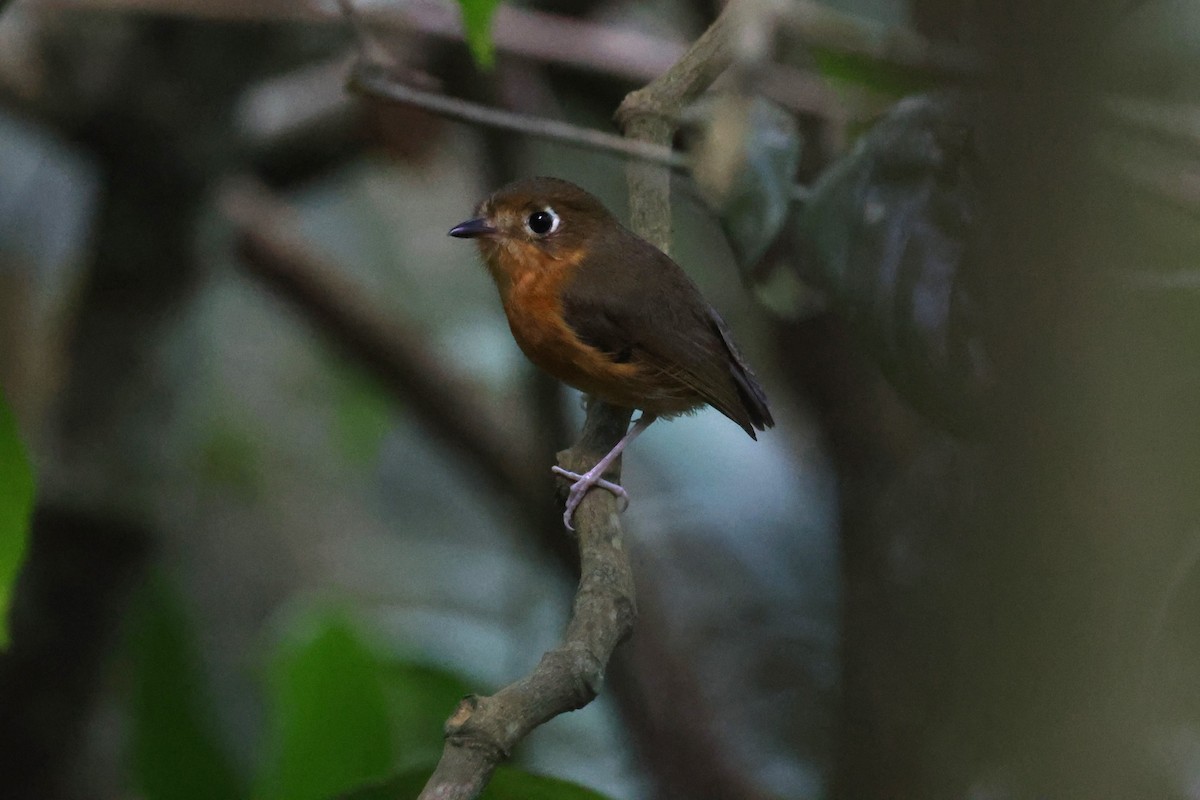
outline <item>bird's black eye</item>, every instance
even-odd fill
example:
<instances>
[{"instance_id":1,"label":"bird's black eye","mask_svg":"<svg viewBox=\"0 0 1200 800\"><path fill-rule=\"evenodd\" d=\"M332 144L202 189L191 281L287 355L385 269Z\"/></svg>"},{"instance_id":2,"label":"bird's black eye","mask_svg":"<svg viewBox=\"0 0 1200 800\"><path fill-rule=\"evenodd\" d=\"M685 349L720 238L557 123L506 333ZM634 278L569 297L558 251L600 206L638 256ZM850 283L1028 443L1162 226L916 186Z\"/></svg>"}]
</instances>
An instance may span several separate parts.
<instances>
[{"instance_id":1,"label":"bird's black eye","mask_svg":"<svg viewBox=\"0 0 1200 800\"><path fill-rule=\"evenodd\" d=\"M558 216L550 207L530 214L526 222L526 226L531 233L540 236L547 235L557 230L560 221Z\"/></svg>"}]
</instances>

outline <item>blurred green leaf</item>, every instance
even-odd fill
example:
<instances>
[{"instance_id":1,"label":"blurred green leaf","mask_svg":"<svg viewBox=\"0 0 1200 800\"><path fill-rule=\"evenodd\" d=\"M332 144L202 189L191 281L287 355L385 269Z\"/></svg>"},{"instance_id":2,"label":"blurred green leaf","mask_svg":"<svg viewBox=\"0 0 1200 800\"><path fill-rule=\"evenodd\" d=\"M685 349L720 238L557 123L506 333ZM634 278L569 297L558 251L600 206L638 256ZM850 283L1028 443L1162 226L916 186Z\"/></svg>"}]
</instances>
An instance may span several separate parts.
<instances>
[{"instance_id":1,"label":"blurred green leaf","mask_svg":"<svg viewBox=\"0 0 1200 800\"><path fill-rule=\"evenodd\" d=\"M346 368L340 371L337 388L336 419L339 444L348 460L358 463L367 463L373 461L386 435L392 429L394 403L378 384L360 369Z\"/></svg>"},{"instance_id":2,"label":"blurred green leaf","mask_svg":"<svg viewBox=\"0 0 1200 800\"><path fill-rule=\"evenodd\" d=\"M0 395L0 648L6 647L8 642L8 613L15 584L27 546L30 520L34 499L34 478L18 433L16 423L2 395Z\"/></svg>"},{"instance_id":3,"label":"blurred green leaf","mask_svg":"<svg viewBox=\"0 0 1200 800\"><path fill-rule=\"evenodd\" d=\"M494 62L494 45L491 33L491 21L501 0L458 0L462 13L464 29L467 43L476 62L482 69L490 69Z\"/></svg>"},{"instance_id":4,"label":"blurred green leaf","mask_svg":"<svg viewBox=\"0 0 1200 800\"><path fill-rule=\"evenodd\" d=\"M432 762L439 756L442 749L444 724L462 698L470 692L470 688L459 678L445 671L423 665L408 663L395 663L383 665L383 675L397 753L401 761L408 764Z\"/></svg>"},{"instance_id":5,"label":"blurred green leaf","mask_svg":"<svg viewBox=\"0 0 1200 800\"><path fill-rule=\"evenodd\" d=\"M263 800L323 800L365 782L384 778L393 768L395 750L385 688L378 661L348 621L338 614L327 614L307 622L302 632L284 643L271 674L272 737L256 795Z\"/></svg>"},{"instance_id":6,"label":"blurred green leaf","mask_svg":"<svg viewBox=\"0 0 1200 800\"><path fill-rule=\"evenodd\" d=\"M765 98L724 93L707 97L690 108L687 115L698 120L696 141L690 146L694 178L705 200L718 214L740 267L747 270L757 264L778 236L790 212L795 175L798 167L802 143L794 117L788 112Z\"/></svg>"},{"instance_id":7,"label":"blurred green leaf","mask_svg":"<svg viewBox=\"0 0 1200 800\"><path fill-rule=\"evenodd\" d=\"M261 457L250 435L228 420L216 420L207 437L200 445L198 459L198 473L207 481L238 493L246 499L253 499L260 493L263 483Z\"/></svg>"},{"instance_id":8,"label":"blurred green leaf","mask_svg":"<svg viewBox=\"0 0 1200 800\"><path fill-rule=\"evenodd\" d=\"M903 67L854 54L814 48L813 57L822 76L835 83L841 83L864 88L899 99L904 96L929 91L938 87L938 83L932 75L919 69Z\"/></svg>"},{"instance_id":9,"label":"blurred green leaf","mask_svg":"<svg viewBox=\"0 0 1200 800\"><path fill-rule=\"evenodd\" d=\"M209 711L200 658L189 621L177 595L161 576L153 576L141 592L135 608L131 637L133 662L132 730L130 748L136 785L145 800L208 800L212 798L245 798L247 793L226 753L221 748Z\"/></svg>"},{"instance_id":10,"label":"blurred green leaf","mask_svg":"<svg viewBox=\"0 0 1200 800\"><path fill-rule=\"evenodd\" d=\"M528 773L513 767L500 766L496 771L488 787L482 795L483 800L606 800L606 796L571 782L551 777Z\"/></svg>"},{"instance_id":11,"label":"blurred green leaf","mask_svg":"<svg viewBox=\"0 0 1200 800\"><path fill-rule=\"evenodd\" d=\"M301 617L285 640L273 672L273 747L256 795L261 800L304 800L337 797L346 800L386 800L418 796L443 748L443 724L469 689L462 679L441 669L380 657L342 614L322 610ZM601 795L565 781L502 767L497 770L482 800L605 800Z\"/></svg>"},{"instance_id":12,"label":"blurred green leaf","mask_svg":"<svg viewBox=\"0 0 1200 800\"><path fill-rule=\"evenodd\" d=\"M345 793L336 796L336 800L396 800L396 798L417 798L433 770L433 765L423 767L404 770L386 779L359 786Z\"/></svg>"},{"instance_id":13,"label":"blurred green leaf","mask_svg":"<svg viewBox=\"0 0 1200 800\"><path fill-rule=\"evenodd\" d=\"M528 773L514 767L500 766L496 770L488 786L480 796L480 800L607 800L606 796L571 782L555 778ZM341 796L337 800L392 800L396 798L417 797L434 769L430 766L400 773L382 782L362 787Z\"/></svg>"}]
</instances>

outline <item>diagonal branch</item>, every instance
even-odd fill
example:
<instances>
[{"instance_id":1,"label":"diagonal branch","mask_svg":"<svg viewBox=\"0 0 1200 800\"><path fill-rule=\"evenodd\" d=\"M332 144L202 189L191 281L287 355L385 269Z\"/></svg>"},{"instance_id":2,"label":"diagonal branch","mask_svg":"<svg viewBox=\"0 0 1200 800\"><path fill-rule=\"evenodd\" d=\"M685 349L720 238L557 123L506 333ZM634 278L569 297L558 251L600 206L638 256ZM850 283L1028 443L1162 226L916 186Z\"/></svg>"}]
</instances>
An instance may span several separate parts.
<instances>
[{"instance_id":1,"label":"diagonal branch","mask_svg":"<svg viewBox=\"0 0 1200 800\"><path fill-rule=\"evenodd\" d=\"M418 800L472 800L482 791L497 764L510 755L514 747L536 727L562 713L580 708L593 701L603 683L613 649L631 633L636 614L633 577L614 498L608 491L589 492L576 512L581 574L568 626L561 643L545 654L532 673L490 696L467 696L445 725L446 739L442 757ZM631 411L605 407L605 413L593 413L600 404L592 404L580 440L571 449L559 454L559 463L569 470L585 471L615 444L628 427ZM609 478L619 480L619 462Z\"/></svg>"},{"instance_id":2,"label":"diagonal branch","mask_svg":"<svg viewBox=\"0 0 1200 800\"><path fill-rule=\"evenodd\" d=\"M654 113L646 115L646 123L655 129L638 128L642 136L620 136L562 121L504 110L414 87L390 76L386 68L360 59L353 66L347 82L348 90L380 101L420 108L453 120L515 132L531 137L554 141L598 152L615 155L646 163L656 175L665 170L691 170L690 160L684 153L672 148L670 132L675 129L671 118ZM792 202L804 203L810 195L809 187L797 184L792 189ZM634 220L642 220L640 207L635 207ZM668 249L665 239L657 242L664 251ZM666 130L665 135L659 135L658 126Z\"/></svg>"}]
</instances>

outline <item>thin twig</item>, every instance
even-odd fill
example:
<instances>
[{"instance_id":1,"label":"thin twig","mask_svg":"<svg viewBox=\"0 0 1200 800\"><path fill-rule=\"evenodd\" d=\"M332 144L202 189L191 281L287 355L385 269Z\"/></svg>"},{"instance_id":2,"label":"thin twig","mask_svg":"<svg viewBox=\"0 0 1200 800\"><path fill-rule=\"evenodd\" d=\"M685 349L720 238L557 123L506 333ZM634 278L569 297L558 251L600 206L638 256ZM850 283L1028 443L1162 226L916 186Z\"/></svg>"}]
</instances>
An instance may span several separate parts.
<instances>
[{"instance_id":1,"label":"thin twig","mask_svg":"<svg viewBox=\"0 0 1200 800\"><path fill-rule=\"evenodd\" d=\"M615 155L678 171L688 171L690 167L687 155L666 145L619 136L565 122L500 109L412 87L390 77L384 67L359 61L355 64L346 85L350 91L381 100L419 108L459 121L516 132L533 137L580 147L587 150ZM803 203L809 198L810 188L797 184L792 191L792 202ZM674 130L674 122L664 121L664 126ZM669 141L670 135L659 139Z\"/></svg>"},{"instance_id":2,"label":"thin twig","mask_svg":"<svg viewBox=\"0 0 1200 800\"><path fill-rule=\"evenodd\" d=\"M531 674L489 696L467 696L446 724L446 740L441 760L417 800L470 800L477 797L487 783L496 765L511 754L514 747L536 727L564 712L581 708L595 698L603 682L613 650L631 632L636 614L632 568L622 538L615 497L606 491L589 492L573 517L579 537L581 576L567 629L560 644L545 654ZM586 471L624 435L632 412L605 406L602 413L593 413L600 404L591 406L580 441L569 450L559 454L559 464L572 471ZM619 463L608 477L619 481Z\"/></svg>"},{"instance_id":3,"label":"thin twig","mask_svg":"<svg viewBox=\"0 0 1200 800\"><path fill-rule=\"evenodd\" d=\"M628 140L619 136L554 120L502 110L412 87L390 78L384 69L376 65L360 62L353 68L347 87L354 92L397 103L419 107L455 120L513 131L529 136L571 144L585 149L631 157L674 169L684 169L687 165L685 156L669 147Z\"/></svg>"},{"instance_id":4,"label":"thin twig","mask_svg":"<svg viewBox=\"0 0 1200 800\"><path fill-rule=\"evenodd\" d=\"M654 79L680 60L686 44L636 31L504 4L495 13L492 32L497 52L563 65L641 83ZM796 0L783 6L780 24L806 46L868 58L883 65L915 69L955 79L972 78L982 69L975 52L955 45L930 41L908 28L883 26L863 17L846 14L820 4ZM283 0L25 0L29 7L59 10L103 10L116 12L164 14L212 19L272 22L342 23L344 15L319 3ZM383 32L405 32L458 40L464 39L460 16L450 4L428 0L408 0L402 4L369 4L357 11L365 26ZM758 90L771 99L795 111L826 116L836 99L818 75L774 64L760 76Z\"/></svg>"},{"instance_id":5,"label":"thin twig","mask_svg":"<svg viewBox=\"0 0 1200 800\"><path fill-rule=\"evenodd\" d=\"M499 53L606 75L641 85L666 71L686 51L686 43L638 31L504 4L496 12L491 30ZM162 14L210 19L268 22L342 23L344 15L316 4L289 0L102 0L27 0L27 5L59 11L80 10ZM409 0L394 4L365 4L355 12L365 28L382 33L407 33L452 40L464 39L460 16L450 4L428 0ZM818 75L777 64L764 74L760 89L765 95L793 111L826 116L837 99Z\"/></svg>"},{"instance_id":6,"label":"thin twig","mask_svg":"<svg viewBox=\"0 0 1200 800\"><path fill-rule=\"evenodd\" d=\"M732 37L735 33L733 20L738 4L736 0L727 5L720 15L671 68L644 87L632 92L624 98L616 113L617 122L624 127L634 118L641 116L657 116L675 123L684 107L707 89L733 61Z\"/></svg>"}]
</instances>

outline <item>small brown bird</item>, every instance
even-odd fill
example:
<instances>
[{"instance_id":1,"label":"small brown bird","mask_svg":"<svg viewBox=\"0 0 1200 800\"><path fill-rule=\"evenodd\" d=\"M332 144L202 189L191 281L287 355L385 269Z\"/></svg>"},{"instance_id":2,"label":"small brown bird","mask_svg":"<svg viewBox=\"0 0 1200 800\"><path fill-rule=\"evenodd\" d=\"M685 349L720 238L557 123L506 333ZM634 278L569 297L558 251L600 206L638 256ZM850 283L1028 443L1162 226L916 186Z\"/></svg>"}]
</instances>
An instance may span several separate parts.
<instances>
[{"instance_id":1,"label":"small brown bird","mask_svg":"<svg viewBox=\"0 0 1200 800\"><path fill-rule=\"evenodd\" d=\"M726 325L685 273L672 259L624 227L594 196L568 181L542 177L517 181L497 191L476 208L476 217L451 228L449 236L476 239L484 261L497 285L513 336L527 358L554 377L609 404L641 410L642 414L618 444L589 471L581 475L553 466L552 471L573 481L563 519L569 530L575 508L592 486L600 486L627 500L625 490L601 477L623 450L657 418L689 413L708 403L740 426L752 437L774 424L764 393L736 346Z\"/></svg>"}]
</instances>

